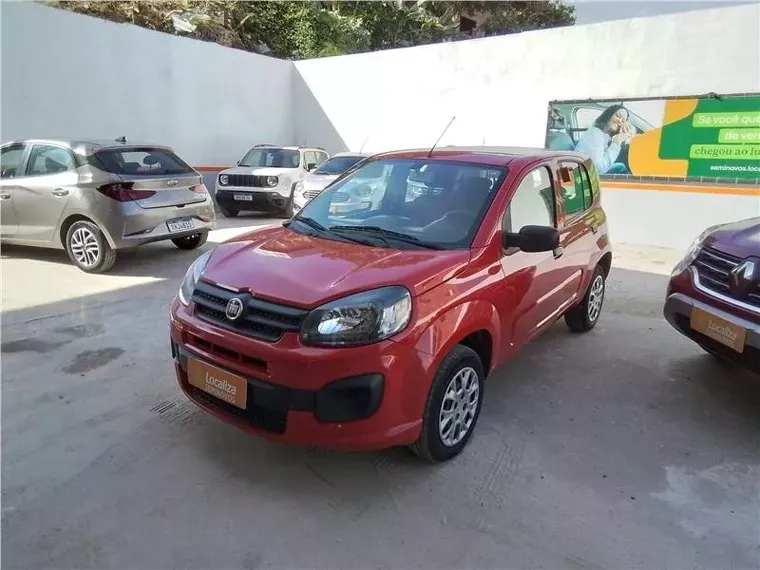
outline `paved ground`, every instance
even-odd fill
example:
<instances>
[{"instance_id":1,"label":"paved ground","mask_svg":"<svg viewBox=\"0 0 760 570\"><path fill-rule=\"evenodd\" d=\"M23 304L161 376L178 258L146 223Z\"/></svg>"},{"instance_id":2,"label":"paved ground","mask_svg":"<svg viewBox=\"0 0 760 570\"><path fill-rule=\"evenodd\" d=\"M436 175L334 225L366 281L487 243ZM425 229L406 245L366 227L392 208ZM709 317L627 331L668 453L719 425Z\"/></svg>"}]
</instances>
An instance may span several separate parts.
<instances>
[{"instance_id":1,"label":"paved ground","mask_svg":"<svg viewBox=\"0 0 760 570\"><path fill-rule=\"evenodd\" d=\"M468 450L453 462L435 467L424 466L402 449L370 454L348 454L273 445L247 436L197 410L179 394L170 362L166 324L168 303L194 253L179 252L165 243L140 250L105 276L88 276L67 265L62 254L7 247L3 249L2 408L2 545L3 568L548 568L552 569L757 568L760 555L760 378L738 371L727 371L669 328L660 315L665 277L677 254L619 248L602 320L592 334L572 336L561 323L491 378L478 431ZM238 231L234 226L267 224L273 221L249 217L232 223L225 235Z\"/></svg>"}]
</instances>

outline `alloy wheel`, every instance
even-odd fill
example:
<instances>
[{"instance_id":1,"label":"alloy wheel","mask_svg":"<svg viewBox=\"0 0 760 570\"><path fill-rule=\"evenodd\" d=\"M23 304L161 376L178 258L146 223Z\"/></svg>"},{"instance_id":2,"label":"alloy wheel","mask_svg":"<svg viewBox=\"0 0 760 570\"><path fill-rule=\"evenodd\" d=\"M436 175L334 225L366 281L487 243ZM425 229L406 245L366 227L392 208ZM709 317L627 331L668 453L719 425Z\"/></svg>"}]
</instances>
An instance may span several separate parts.
<instances>
[{"instance_id":1,"label":"alloy wheel","mask_svg":"<svg viewBox=\"0 0 760 570\"><path fill-rule=\"evenodd\" d=\"M100 249L97 238L93 232L86 227L76 228L71 237L71 251L77 262L86 267L90 267L96 264L100 255Z\"/></svg>"},{"instance_id":2,"label":"alloy wheel","mask_svg":"<svg viewBox=\"0 0 760 570\"><path fill-rule=\"evenodd\" d=\"M591 286L588 302L588 318L592 323L597 320L600 314L604 295L604 279L602 275L597 275Z\"/></svg>"},{"instance_id":3,"label":"alloy wheel","mask_svg":"<svg viewBox=\"0 0 760 570\"><path fill-rule=\"evenodd\" d=\"M439 435L442 443L449 448L458 444L469 432L473 424L478 407L480 392L480 387L477 372L471 367L464 367L453 376L446 389L441 404L439 415Z\"/></svg>"}]
</instances>

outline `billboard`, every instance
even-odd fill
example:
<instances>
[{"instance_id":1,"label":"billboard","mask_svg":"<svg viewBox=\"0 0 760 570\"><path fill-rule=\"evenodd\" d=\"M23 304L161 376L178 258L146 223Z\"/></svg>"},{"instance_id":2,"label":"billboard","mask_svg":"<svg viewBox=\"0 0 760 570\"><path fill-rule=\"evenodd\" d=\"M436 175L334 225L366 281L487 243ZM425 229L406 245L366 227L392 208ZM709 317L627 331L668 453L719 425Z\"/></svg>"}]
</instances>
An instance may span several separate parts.
<instances>
[{"instance_id":1,"label":"billboard","mask_svg":"<svg viewBox=\"0 0 760 570\"><path fill-rule=\"evenodd\" d=\"M708 96L699 98L562 101L550 102L546 141L546 148L554 150L575 150L590 156L602 176L619 175L664 178L760 180L760 94L743 96Z\"/></svg>"}]
</instances>

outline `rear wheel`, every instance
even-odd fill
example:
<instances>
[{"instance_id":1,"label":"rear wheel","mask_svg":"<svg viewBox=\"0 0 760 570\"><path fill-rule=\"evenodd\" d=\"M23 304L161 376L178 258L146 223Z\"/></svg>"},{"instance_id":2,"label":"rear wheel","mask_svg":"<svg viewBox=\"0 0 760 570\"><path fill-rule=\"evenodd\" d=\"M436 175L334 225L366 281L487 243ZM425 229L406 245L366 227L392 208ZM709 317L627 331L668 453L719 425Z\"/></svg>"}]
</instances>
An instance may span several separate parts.
<instances>
[{"instance_id":1,"label":"rear wheel","mask_svg":"<svg viewBox=\"0 0 760 570\"><path fill-rule=\"evenodd\" d=\"M589 287L583 299L580 304L573 308L565 314L565 322L572 332L586 332L594 328L600 316L606 288L605 275L601 267L597 266L592 277Z\"/></svg>"},{"instance_id":2,"label":"rear wheel","mask_svg":"<svg viewBox=\"0 0 760 570\"><path fill-rule=\"evenodd\" d=\"M233 218L238 216L240 210L223 207L220 206L220 211L224 217L229 218Z\"/></svg>"},{"instance_id":3,"label":"rear wheel","mask_svg":"<svg viewBox=\"0 0 760 570\"><path fill-rule=\"evenodd\" d=\"M419 439L409 447L419 458L432 463L448 460L459 454L469 442L480 414L485 376L481 361L476 352L464 345L457 345L446 357L441 364L431 386L424 412L422 429Z\"/></svg>"},{"instance_id":4,"label":"rear wheel","mask_svg":"<svg viewBox=\"0 0 760 570\"><path fill-rule=\"evenodd\" d=\"M177 248L184 250L190 250L195 249L203 245L207 240L208 236L208 232L202 232L200 233L173 239L171 240Z\"/></svg>"},{"instance_id":5,"label":"rear wheel","mask_svg":"<svg viewBox=\"0 0 760 570\"><path fill-rule=\"evenodd\" d=\"M73 223L69 228L66 235L66 250L72 262L83 271L91 273L100 273L109 270L113 265L116 259L116 251L111 248L98 226L92 222L81 220Z\"/></svg>"}]
</instances>

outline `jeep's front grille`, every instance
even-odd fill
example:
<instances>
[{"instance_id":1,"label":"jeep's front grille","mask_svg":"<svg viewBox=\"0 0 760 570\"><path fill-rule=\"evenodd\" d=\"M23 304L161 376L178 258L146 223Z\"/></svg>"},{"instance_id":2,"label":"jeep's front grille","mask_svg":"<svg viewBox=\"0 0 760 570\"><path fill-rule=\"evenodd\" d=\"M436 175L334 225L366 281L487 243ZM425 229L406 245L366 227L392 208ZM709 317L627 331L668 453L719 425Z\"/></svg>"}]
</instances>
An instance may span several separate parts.
<instances>
[{"instance_id":1,"label":"jeep's front grille","mask_svg":"<svg viewBox=\"0 0 760 570\"><path fill-rule=\"evenodd\" d=\"M285 332L298 332L308 311L278 304L258 299L247 293L237 294L199 280L193 293L192 299L196 306L196 314L203 320L250 337L269 342L277 342ZM227 319L225 312L227 303L233 297L239 297L243 303L244 309L241 315L235 320Z\"/></svg>"},{"instance_id":2,"label":"jeep's front grille","mask_svg":"<svg viewBox=\"0 0 760 570\"><path fill-rule=\"evenodd\" d=\"M228 181L227 186L244 187L251 187L266 188L270 187L266 182L266 176L261 176L237 174L230 174L228 177Z\"/></svg>"},{"instance_id":3,"label":"jeep's front grille","mask_svg":"<svg viewBox=\"0 0 760 570\"><path fill-rule=\"evenodd\" d=\"M760 286L756 286L746 297L741 298L731 291L729 274L743 259L733 256L712 248L703 247L692 265L697 271L700 283L705 288L756 307L760 308Z\"/></svg>"}]
</instances>

